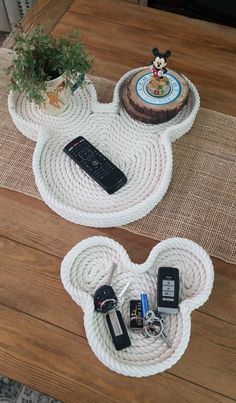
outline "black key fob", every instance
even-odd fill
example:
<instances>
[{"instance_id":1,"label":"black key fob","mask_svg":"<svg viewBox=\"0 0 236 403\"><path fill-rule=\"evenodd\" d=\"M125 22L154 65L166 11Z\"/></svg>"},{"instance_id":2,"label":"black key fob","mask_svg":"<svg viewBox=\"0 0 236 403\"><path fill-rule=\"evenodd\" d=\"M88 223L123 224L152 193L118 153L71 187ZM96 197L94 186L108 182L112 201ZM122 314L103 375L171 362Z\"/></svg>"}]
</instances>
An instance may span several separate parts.
<instances>
[{"instance_id":1,"label":"black key fob","mask_svg":"<svg viewBox=\"0 0 236 403\"><path fill-rule=\"evenodd\" d=\"M131 342L128 333L122 316L120 311L114 309L112 310L106 314L106 319L110 333L112 337L113 341L115 347L118 351L126 348L131 346Z\"/></svg>"},{"instance_id":2,"label":"black key fob","mask_svg":"<svg viewBox=\"0 0 236 403\"><path fill-rule=\"evenodd\" d=\"M94 297L94 305L95 309L97 312L106 313L112 309L117 306L118 301L115 293L112 287L108 285L103 285L96 290Z\"/></svg>"},{"instance_id":3,"label":"black key fob","mask_svg":"<svg viewBox=\"0 0 236 403\"><path fill-rule=\"evenodd\" d=\"M157 284L157 300L158 312L168 314L175 314L178 312L179 298L179 271L177 268L169 267L160 267L158 271Z\"/></svg>"}]
</instances>

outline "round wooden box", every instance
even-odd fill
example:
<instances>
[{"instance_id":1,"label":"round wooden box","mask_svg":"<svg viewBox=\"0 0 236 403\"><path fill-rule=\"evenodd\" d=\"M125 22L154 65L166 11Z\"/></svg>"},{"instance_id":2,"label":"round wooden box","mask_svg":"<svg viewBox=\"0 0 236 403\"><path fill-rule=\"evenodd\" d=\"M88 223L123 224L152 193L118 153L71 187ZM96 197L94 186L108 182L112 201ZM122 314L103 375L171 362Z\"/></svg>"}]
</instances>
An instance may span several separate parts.
<instances>
[{"instance_id":1,"label":"round wooden box","mask_svg":"<svg viewBox=\"0 0 236 403\"><path fill-rule=\"evenodd\" d=\"M152 67L148 67L141 71L132 78L124 88L122 98L123 96L123 101L124 107L128 114L135 119L147 123L156 124L165 122L173 118L183 107L187 103L189 92L189 87L187 82L183 76L169 69L163 80L167 79L169 82L169 88L167 93L163 96L155 95L150 92L150 81L153 77Z\"/></svg>"}]
</instances>

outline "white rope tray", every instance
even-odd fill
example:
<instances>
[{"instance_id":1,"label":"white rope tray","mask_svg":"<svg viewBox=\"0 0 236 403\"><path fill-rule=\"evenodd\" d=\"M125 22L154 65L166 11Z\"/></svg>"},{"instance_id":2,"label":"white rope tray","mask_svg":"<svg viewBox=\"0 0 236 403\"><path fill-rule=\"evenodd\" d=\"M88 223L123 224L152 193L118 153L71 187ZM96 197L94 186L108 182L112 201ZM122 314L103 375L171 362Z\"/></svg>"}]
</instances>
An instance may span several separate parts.
<instances>
[{"instance_id":1,"label":"white rope tray","mask_svg":"<svg viewBox=\"0 0 236 403\"><path fill-rule=\"evenodd\" d=\"M167 239L154 247L145 263L140 265L132 263L125 249L117 242L109 238L99 236L87 238L76 245L64 258L61 268L61 276L64 287L76 303L80 305L84 313L84 322L87 339L94 353L101 362L112 370L124 375L139 377L151 375L164 371L174 365L180 358L184 352L189 342L191 325L191 311L202 305L208 298L212 289L214 277L213 265L206 251L190 240L178 238ZM171 344L171 349L162 338L156 339L146 338L140 334L128 330L131 341L131 347L118 351L114 347L104 315L94 311L93 295L98 287L105 284L113 263L117 265L112 278L112 286L117 296L129 280L131 284L126 293L124 302L121 309L126 325L129 321L129 299L139 299L140 294L144 292L148 294L151 309L156 308L156 276L159 267L164 266L177 267L180 271L181 284L179 313L175 315L163 315L165 332Z\"/></svg>"},{"instance_id":2,"label":"white rope tray","mask_svg":"<svg viewBox=\"0 0 236 403\"><path fill-rule=\"evenodd\" d=\"M113 101L108 104L102 104L97 101L96 91L92 83L79 90L73 95L69 106L65 112L56 116L49 116L40 111L35 105L28 102L23 95L11 92L8 99L9 111L16 126L27 137L37 142L33 160L33 168L38 189L45 203L60 215L70 221L88 226L99 227L107 227L123 225L141 218L151 211L162 198L168 189L172 173L172 153L171 142L179 138L191 128L200 105L199 95L194 85L188 80L190 88L190 96L187 104L171 121L158 125L146 124L136 121L129 116L123 108L120 95L124 84L135 74L143 68L139 68L126 73L115 86ZM75 164L63 151L64 146L71 140L80 135L84 136L126 174L128 180L127 184L114 194L109 195Z\"/></svg>"}]
</instances>

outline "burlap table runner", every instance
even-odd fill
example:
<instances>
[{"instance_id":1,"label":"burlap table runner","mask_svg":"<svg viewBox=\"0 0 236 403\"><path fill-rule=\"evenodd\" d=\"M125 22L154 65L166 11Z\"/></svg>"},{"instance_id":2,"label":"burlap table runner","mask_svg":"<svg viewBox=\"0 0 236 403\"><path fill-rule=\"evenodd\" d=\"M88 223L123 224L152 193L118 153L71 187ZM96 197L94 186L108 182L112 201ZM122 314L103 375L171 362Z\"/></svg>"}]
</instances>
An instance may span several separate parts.
<instances>
[{"instance_id":1,"label":"burlap table runner","mask_svg":"<svg viewBox=\"0 0 236 403\"><path fill-rule=\"evenodd\" d=\"M174 162L172 182L167 193L157 207L144 218L124 227L129 231L159 240L176 236L189 238L195 241L205 248L210 255L218 257L228 262L236 263L236 144L235 140L236 118L206 109L201 108L192 130L173 145L173 158ZM3 68L10 64L12 56L8 50L0 49L0 112L1 116L0 127L0 143L1 147L0 162L0 186L23 193L40 199L34 180L32 169L32 157L35 144L23 136L15 127L8 112L7 103L7 87L8 83ZM97 77L92 78L98 93L99 100L103 102L110 102L113 93L114 83Z\"/></svg>"}]
</instances>

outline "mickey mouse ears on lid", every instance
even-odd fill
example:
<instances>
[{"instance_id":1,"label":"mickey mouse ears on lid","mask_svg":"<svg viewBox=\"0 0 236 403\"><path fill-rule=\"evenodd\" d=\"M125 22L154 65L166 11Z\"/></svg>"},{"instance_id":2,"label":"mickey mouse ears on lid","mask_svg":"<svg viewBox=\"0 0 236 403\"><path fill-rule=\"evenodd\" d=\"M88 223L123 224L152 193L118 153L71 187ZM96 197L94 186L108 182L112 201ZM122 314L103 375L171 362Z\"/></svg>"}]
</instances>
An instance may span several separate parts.
<instances>
[{"instance_id":1,"label":"mickey mouse ears on lid","mask_svg":"<svg viewBox=\"0 0 236 403\"><path fill-rule=\"evenodd\" d=\"M153 54L155 57L160 56L158 57L166 59L171 55L171 51L169 50L164 51L166 52L160 52L158 48L153 48L152 50Z\"/></svg>"}]
</instances>

